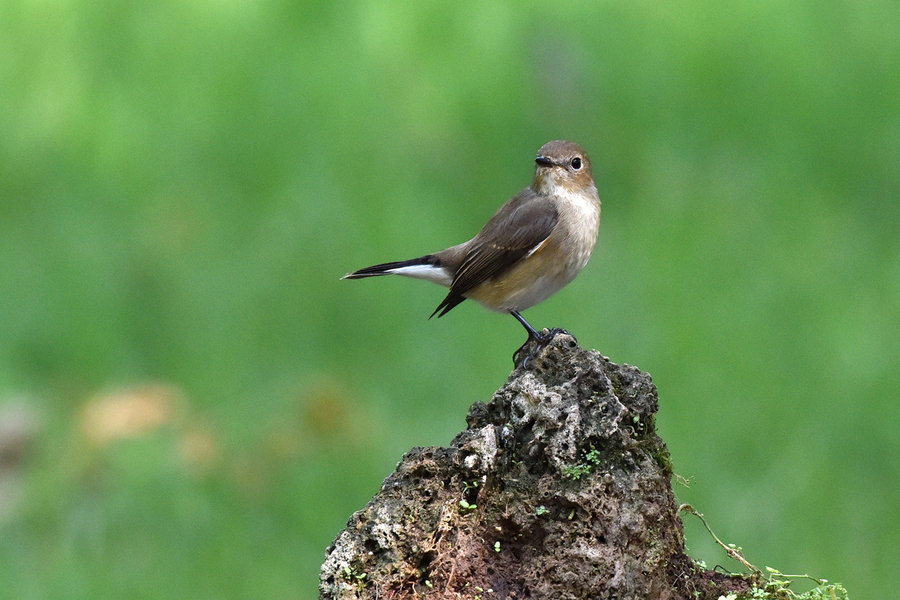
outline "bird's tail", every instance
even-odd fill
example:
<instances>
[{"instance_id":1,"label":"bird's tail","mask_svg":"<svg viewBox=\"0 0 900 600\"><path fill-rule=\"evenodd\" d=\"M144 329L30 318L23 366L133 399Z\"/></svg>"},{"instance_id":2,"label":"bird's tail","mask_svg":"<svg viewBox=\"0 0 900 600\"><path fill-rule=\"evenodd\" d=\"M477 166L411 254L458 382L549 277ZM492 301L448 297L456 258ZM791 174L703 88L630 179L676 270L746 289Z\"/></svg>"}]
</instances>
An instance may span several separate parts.
<instances>
[{"instance_id":1,"label":"bird's tail","mask_svg":"<svg viewBox=\"0 0 900 600\"><path fill-rule=\"evenodd\" d=\"M385 263L367 267L347 274L341 279L357 279L391 274L427 280L449 287L452 280L452 275L446 272L442 267L439 259L434 254L409 260Z\"/></svg>"}]
</instances>

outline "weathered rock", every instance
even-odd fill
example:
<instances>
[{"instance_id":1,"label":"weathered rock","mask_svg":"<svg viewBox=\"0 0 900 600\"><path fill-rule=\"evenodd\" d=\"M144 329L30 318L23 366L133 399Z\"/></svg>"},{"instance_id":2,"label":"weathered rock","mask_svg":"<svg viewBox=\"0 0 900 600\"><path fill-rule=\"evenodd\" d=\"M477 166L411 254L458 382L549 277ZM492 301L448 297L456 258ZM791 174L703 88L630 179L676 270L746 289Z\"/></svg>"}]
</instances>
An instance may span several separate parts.
<instances>
[{"instance_id":1,"label":"weathered rock","mask_svg":"<svg viewBox=\"0 0 900 600\"><path fill-rule=\"evenodd\" d=\"M569 599L606 598L712 599L747 586L744 581L700 569L684 553L682 527L670 484L671 472L668 449L655 432L654 420L658 407L657 391L649 375L629 365L617 366L595 351L582 350L570 335L559 335L524 370L519 366L488 404L474 403L467 417L468 429L456 436L449 448L416 448L407 453L368 505L353 516L331 546L320 576L321 599L373 598L398 599L424 595L429 598Z\"/></svg>"}]
</instances>

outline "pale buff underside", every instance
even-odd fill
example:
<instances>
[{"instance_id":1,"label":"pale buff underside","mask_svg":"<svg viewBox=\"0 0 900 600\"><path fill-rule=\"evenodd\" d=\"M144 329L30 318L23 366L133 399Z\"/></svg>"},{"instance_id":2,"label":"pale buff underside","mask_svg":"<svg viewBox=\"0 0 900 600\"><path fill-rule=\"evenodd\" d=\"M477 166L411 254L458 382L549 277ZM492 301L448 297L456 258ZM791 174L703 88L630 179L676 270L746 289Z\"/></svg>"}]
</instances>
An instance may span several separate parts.
<instances>
[{"instance_id":1,"label":"pale buff underside","mask_svg":"<svg viewBox=\"0 0 900 600\"><path fill-rule=\"evenodd\" d=\"M588 200L582 195L571 193L557 194L558 202L566 204L566 208L560 207L560 220L553 232L524 259L497 277L488 280L465 293L465 297L476 301L491 310L501 312L522 311L547 299L573 280L588 262L596 243L600 217L600 206L596 190L592 185L593 200Z\"/></svg>"}]
</instances>

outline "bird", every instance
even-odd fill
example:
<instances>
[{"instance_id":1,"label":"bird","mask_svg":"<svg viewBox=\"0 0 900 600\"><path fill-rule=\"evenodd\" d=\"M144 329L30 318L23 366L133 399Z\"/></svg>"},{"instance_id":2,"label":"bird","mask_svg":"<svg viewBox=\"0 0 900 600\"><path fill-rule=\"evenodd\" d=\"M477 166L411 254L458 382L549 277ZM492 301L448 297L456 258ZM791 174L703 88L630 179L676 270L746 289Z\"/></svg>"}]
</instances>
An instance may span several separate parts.
<instances>
[{"instance_id":1,"label":"bird","mask_svg":"<svg viewBox=\"0 0 900 600\"><path fill-rule=\"evenodd\" d=\"M490 310L513 315L527 331L528 339L512 356L515 367L521 358L523 367L559 333L569 333L557 328L537 332L520 313L547 299L572 281L586 265L593 252L599 232L601 204L594 180L590 158L582 147L570 141L556 140L542 145L535 159L535 172L532 184L504 203L472 239L438 252L407 260L378 264L348 273L340 279L358 279L387 275L397 275L429 281L449 288L449 292L431 315L441 317L468 298ZM535 341L534 351L524 356L525 349Z\"/></svg>"}]
</instances>

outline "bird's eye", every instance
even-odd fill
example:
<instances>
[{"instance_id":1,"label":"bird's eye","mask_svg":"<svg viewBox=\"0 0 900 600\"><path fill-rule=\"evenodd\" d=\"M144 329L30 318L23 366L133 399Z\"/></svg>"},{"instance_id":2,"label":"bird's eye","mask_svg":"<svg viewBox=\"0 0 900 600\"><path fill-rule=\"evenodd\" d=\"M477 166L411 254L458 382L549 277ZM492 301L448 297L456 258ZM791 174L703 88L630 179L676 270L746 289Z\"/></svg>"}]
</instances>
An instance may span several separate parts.
<instances>
[{"instance_id":1,"label":"bird's eye","mask_svg":"<svg viewBox=\"0 0 900 600\"><path fill-rule=\"evenodd\" d=\"M571 165L574 170L578 170L581 169L582 165L582 160L580 157L576 157L571 160Z\"/></svg>"}]
</instances>

